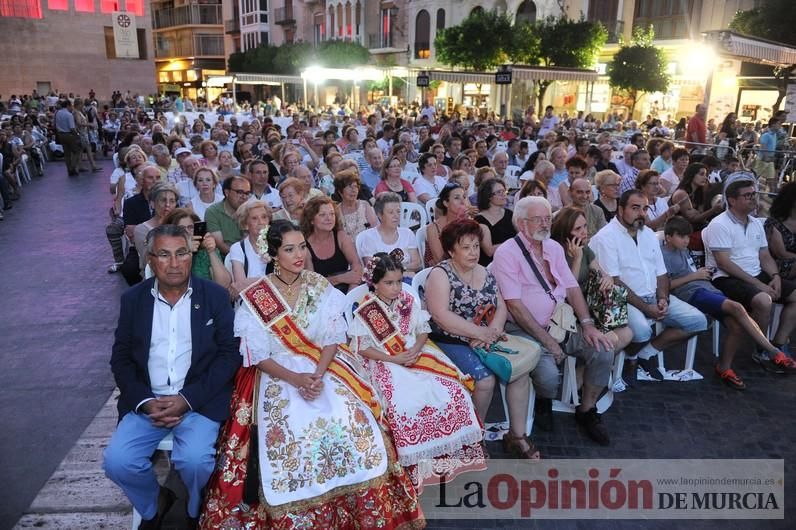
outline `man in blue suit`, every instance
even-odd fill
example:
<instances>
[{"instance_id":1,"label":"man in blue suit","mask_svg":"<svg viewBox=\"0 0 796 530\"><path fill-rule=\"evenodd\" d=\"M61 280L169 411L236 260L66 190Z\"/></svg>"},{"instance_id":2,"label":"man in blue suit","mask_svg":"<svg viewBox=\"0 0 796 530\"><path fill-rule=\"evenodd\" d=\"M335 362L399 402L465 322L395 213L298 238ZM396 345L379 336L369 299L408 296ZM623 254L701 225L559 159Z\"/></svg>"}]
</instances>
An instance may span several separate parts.
<instances>
[{"instance_id":1,"label":"man in blue suit","mask_svg":"<svg viewBox=\"0 0 796 530\"><path fill-rule=\"evenodd\" d=\"M202 500L202 491L214 467L216 438L221 424L228 416L233 379L241 361L233 331L234 314L226 291L216 284L191 276L191 254L189 237L185 230L174 225L162 225L149 232L146 251L154 277L131 288L122 296L120 314L111 357L111 367L120 392L118 407L120 422L105 452L104 468L107 476L123 490L142 517L141 529L157 529L176 498L171 491L159 486L152 468L151 457L157 446L167 434L172 433L174 440L172 460L188 491L188 527L196 527Z\"/></svg>"}]
</instances>

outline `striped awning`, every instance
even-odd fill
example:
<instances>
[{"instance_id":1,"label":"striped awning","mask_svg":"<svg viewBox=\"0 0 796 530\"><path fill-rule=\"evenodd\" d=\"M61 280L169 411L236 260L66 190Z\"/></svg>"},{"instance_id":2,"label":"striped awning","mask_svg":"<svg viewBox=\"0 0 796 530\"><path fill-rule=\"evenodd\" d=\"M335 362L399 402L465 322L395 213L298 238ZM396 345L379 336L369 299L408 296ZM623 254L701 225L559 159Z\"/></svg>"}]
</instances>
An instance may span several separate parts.
<instances>
[{"instance_id":1,"label":"striped awning","mask_svg":"<svg viewBox=\"0 0 796 530\"><path fill-rule=\"evenodd\" d=\"M494 82L494 73L476 72L442 71L433 70L428 72L431 81L442 81L460 84L472 83L481 84L489 84Z\"/></svg>"},{"instance_id":2,"label":"striped awning","mask_svg":"<svg viewBox=\"0 0 796 530\"><path fill-rule=\"evenodd\" d=\"M582 69L552 68L524 66L512 66L513 77L514 81L537 81L541 80L562 81L597 81L599 74L595 71ZM477 72L432 70L428 71L431 81L436 80L462 84L468 83L493 84L495 80L495 72Z\"/></svg>"},{"instance_id":3,"label":"striped awning","mask_svg":"<svg viewBox=\"0 0 796 530\"><path fill-rule=\"evenodd\" d=\"M720 53L728 54L743 61L782 66L796 64L796 47L764 39L742 35L731 31L711 31L703 33L704 38L707 43L715 44L718 48Z\"/></svg>"},{"instance_id":4,"label":"striped awning","mask_svg":"<svg viewBox=\"0 0 796 530\"><path fill-rule=\"evenodd\" d=\"M303 79L299 76L282 75L272 74L238 73L229 74L234 77L234 81L236 84L267 85L280 85L281 83L296 84L303 85Z\"/></svg>"},{"instance_id":5,"label":"striped awning","mask_svg":"<svg viewBox=\"0 0 796 530\"><path fill-rule=\"evenodd\" d=\"M528 67L530 66L513 66L512 68L514 79L528 81L550 80L561 81L580 81L595 82L598 78L598 73L594 70L562 68Z\"/></svg>"}]
</instances>

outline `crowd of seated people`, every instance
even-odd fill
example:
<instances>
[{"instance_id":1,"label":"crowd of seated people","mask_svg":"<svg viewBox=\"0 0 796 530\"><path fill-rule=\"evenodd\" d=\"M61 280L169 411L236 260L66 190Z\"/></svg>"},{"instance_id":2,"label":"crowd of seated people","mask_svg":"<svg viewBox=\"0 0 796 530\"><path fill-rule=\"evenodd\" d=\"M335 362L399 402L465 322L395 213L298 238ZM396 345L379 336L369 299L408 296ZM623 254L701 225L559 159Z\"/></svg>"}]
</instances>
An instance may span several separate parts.
<instances>
[{"instance_id":1,"label":"crowd of seated people","mask_svg":"<svg viewBox=\"0 0 796 530\"><path fill-rule=\"evenodd\" d=\"M796 373L789 342L796 320L796 182L777 189L768 219L759 218L761 183L754 172L736 169L725 155L713 172L703 157L666 140L650 142L635 126L632 134L586 135L577 119L544 120L515 130L510 124L405 114L378 108L371 114L322 117L296 112L284 128L271 116L197 118L191 124L163 115L144 121L131 114L114 134L114 168L109 177L113 220L106 230L113 254L112 272L121 271L127 283L162 282L187 259L191 276L220 288L236 315L230 332L240 339L239 371L225 383L236 390L227 401L228 414L215 420L221 430L219 454L229 455L244 429L248 448L267 441L239 419L251 404L255 380L268 400L282 395L288 404L279 409L283 436L297 437L319 418L350 424L376 460L348 470L352 477L289 492L273 487L271 470L261 467L260 485L269 504L235 512L243 494L221 470L205 472L205 502L190 505L189 515L208 529L229 517L261 522L287 516L270 507L279 502L297 502L295 517L345 504L346 499L324 495L340 484L383 502L388 489L419 493L433 471L419 465L421 458L451 456L474 463L455 472L483 468L492 449L484 440L483 425L497 385L504 385L508 427L502 438L504 451L519 458L542 459L545 449L534 445L526 428L531 387L535 391L534 426L553 430L552 405L561 393L560 372L567 361L582 366L581 397L573 418L584 434L603 446L613 437L596 404L610 390L617 357L624 352L626 382L638 388L637 377L666 378L655 358L715 325L721 325L725 344L715 364L715 378L735 389L747 388L733 361L746 353L766 370L779 374ZM461 423L444 435L442 427L421 447L415 447L403 423L429 405L440 416L457 409ZM315 359L295 354L257 306L263 296L275 298ZM353 356L373 386L372 400L342 400L344 356ZM533 351L533 359L508 378L484 359L504 347ZM108 474L125 489L123 454L109 448ZM419 518L415 498L409 496L388 510L397 518ZM159 514L158 491L147 501L131 496L146 522ZM395 332L385 339L368 319L371 311L383 316ZM414 385L424 392L409 396L389 391L394 385ZM574 326L561 341L554 331L564 317ZM164 242L182 235L186 245L170 253ZM379 413L393 432L374 428ZM317 410L300 407L302 400L322 403ZM275 461L282 457L262 449L261 458ZM375 461L400 463L383 470ZM594 301L611 298L612 308Z\"/></svg>"}]
</instances>

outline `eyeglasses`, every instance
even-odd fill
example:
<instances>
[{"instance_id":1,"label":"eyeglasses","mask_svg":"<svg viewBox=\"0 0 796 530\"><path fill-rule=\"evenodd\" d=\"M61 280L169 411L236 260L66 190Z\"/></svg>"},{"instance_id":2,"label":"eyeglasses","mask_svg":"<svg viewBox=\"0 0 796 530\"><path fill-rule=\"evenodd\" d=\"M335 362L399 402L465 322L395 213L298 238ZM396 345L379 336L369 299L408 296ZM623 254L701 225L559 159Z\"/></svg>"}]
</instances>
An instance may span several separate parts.
<instances>
[{"instance_id":1,"label":"eyeglasses","mask_svg":"<svg viewBox=\"0 0 796 530\"><path fill-rule=\"evenodd\" d=\"M757 197L758 193L756 192L750 192L748 193L740 194L739 197L741 197L747 200L751 200Z\"/></svg>"},{"instance_id":2,"label":"eyeglasses","mask_svg":"<svg viewBox=\"0 0 796 530\"><path fill-rule=\"evenodd\" d=\"M500 189L492 192L492 195L495 196L503 196L507 195L507 191L504 189Z\"/></svg>"},{"instance_id":3,"label":"eyeglasses","mask_svg":"<svg viewBox=\"0 0 796 530\"><path fill-rule=\"evenodd\" d=\"M525 220L534 224L550 224L552 220L552 216L531 216L533 217L527 217Z\"/></svg>"},{"instance_id":4,"label":"eyeglasses","mask_svg":"<svg viewBox=\"0 0 796 530\"><path fill-rule=\"evenodd\" d=\"M168 264L174 256L178 262L183 262L189 259L192 254L190 250L184 249L183 250L179 250L174 253L171 253L167 251L162 251L155 253L148 253L153 257L159 262L163 264Z\"/></svg>"},{"instance_id":5,"label":"eyeglasses","mask_svg":"<svg viewBox=\"0 0 796 530\"><path fill-rule=\"evenodd\" d=\"M246 190L234 189L229 190L235 193L240 197L243 198L251 196L251 192Z\"/></svg>"}]
</instances>

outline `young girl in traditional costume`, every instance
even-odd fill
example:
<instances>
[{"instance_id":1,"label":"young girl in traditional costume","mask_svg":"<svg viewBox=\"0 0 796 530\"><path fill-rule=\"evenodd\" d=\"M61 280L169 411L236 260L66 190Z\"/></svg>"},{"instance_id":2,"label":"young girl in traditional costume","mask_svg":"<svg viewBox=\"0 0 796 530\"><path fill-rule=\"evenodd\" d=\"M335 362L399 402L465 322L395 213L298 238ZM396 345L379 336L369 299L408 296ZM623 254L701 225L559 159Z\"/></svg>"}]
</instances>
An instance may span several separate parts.
<instances>
[{"instance_id":1,"label":"young girl in traditional costume","mask_svg":"<svg viewBox=\"0 0 796 530\"><path fill-rule=\"evenodd\" d=\"M274 260L274 270L241 292L242 305L236 312L235 335L240 337L243 366L237 377L231 416L220 436L217 467L208 484L204 511L200 524L203 529L255 528L260 529L419 529L426 526L410 478L395 460L395 451L379 425L380 407L368 383L346 359L346 324L343 316L344 296L322 276L304 269L307 247L301 230L289 221L276 221L267 230L265 250Z\"/></svg>"},{"instance_id":2,"label":"young girl in traditional costume","mask_svg":"<svg viewBox=\"0 0 796 530\"><path fill-rule=\"evenodd\" d=\"M474 384L472 378L461 373L433 343L427 341L430 317L411 293L402 290L403 258L401 250L397 249L388 254L377 252L366 268L364 279L370 289L354 311L355 317L349 327L352 350L362 356L373 386L379 396L385 412L385 420L394 440L400 463L407 469L419 493L424 485L450 481L463 471L485 469L485 456L481 445L483 430L470 396Z\"/></svg>"}]
</instances>

